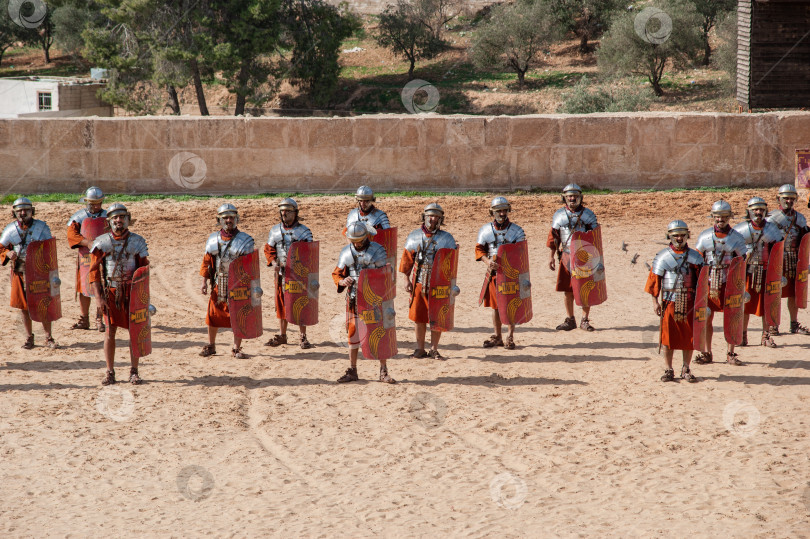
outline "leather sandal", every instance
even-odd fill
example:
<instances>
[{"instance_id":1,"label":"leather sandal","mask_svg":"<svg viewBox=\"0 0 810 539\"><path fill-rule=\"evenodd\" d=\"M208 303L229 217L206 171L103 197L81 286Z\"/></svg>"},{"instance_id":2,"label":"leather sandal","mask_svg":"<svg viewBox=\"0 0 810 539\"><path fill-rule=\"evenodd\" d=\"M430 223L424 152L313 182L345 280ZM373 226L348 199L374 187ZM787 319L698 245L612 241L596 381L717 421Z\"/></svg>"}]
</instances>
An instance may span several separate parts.
<instances>
[{"instance_id":1,"label":"leather sandal","mask_svg":"<svg viewBox=\"0 0 810 539\"><path fill-rule=\"evenodd\" d=\"M72 330L90 330L89 320L89 316L79 316L77 322L73 324L70 328Z\"/></svg>"},{"instance_id":2,"label":"leather sandal","mask_svg":"<svg viewBox=\"0 0 810 539\"><path fill-rule=\"evenodd\" d=\"M387 367L381 367L379 378L379 381L382 382L391 384L395 384L396 380L392 378L389 374L387 370Z\"/></svg>"},{"instance_id":3,"label":"leather sandal","mask_svg":"<svg viewBox=\"0 0 810 539\"><path fill-rule=\"evenodd\" d=\"M670 382L674 381L675 377L674 376L674 370L672 369L665 369L665 373L661 376L660 380L663 382Z\"/></svg>"},{"instance_id":4,"label":"leather sandal","mask_svg":"<svg viewBox=\"0 0 810 539\"><path fill-rule=\"evenodd\" d=\"M690 369L688 366L684 365L682 368L681 374L681 378L686 381L690 383L692 383L697 382L697 378L692 374Z\"/></svg>"},{"instance_id":5,"label":"leather sandal","mask_svg":"<svg viewBox=\"0 0 810 539\"><path fill-rule=\"evenodd\" d=\"M106 371L105 376L101 383L105 386L110 385L112 385L116 383L115 374L114 370L110 370Z\"/></svg>"},{"instance_id":6,"label":"leather sandal","mask_svg":"<svg viewBox=\"0 0 810 539\"><path fill-rule=\"evenodd\" d=\"M416 349L412 355L411 357L419 359L428 357L429 356L428 352L424 349Z\"/></svg>"},{"instance_id":7,"label":"leather sandal","mask_svg":"<svg viewBox=\"0 0 810 539\"><path fill-rule=\"evenodd\" d=\"M563 323L556 326L556 330L561 331L568 331L572 330L576 328L576 321L574 316L566 318Z\"/></svg>"},{"instance_id":8,"label":"leather sandal","mask_svg":"<svg viewBox=\"0 0 810 539\"><path fill-rule=\"evenodd\" d=\"M27 338L25 342L21 347L23 349L29 350L34 348L34 335L32 334L27 337Z\"/></svg>"},{"instance_id":9,"label":"leather sandal","mask_svg":"<svg viewBox=\"0 0 810 539\"><path fill-rule=\"evenodd\" d=\"M277 334L266 343L265 342L265 346L275 347L279 346L283 344L287 344L287 338L286 334L283 335Z\"/></svg>"},{"instance_id":10,"label":"leather sandal","mask_svg":"<svg viewBox=\"0 0 810 539\"><path fill-rule=\"evenodd\" d=\"M764 332L762 335L761 341L761 345L767 347L771 348L775 348L778 346L768 332Z\"/></svg>"},{"instance_id":11,"label":"leather sandal","mask_svg":"<svg viewBox=\"0 0 810 539\"><path fill-rule=\"evenodd\" d=\"M139 385L142 383L142 379L139 377L138 373L138 369L134 367L133 366L130 370L129 382L134 385Z\"/></svg>"},{"instance_id":12,"label":"leather sandal","mask_svg":"<svg viewBox=\"0 0 810 539\"><path fill-rule=\"evenodd\" d=\"M744 364L739 360L738 356L739 355L734 352L728 352L727 354L727 358L726 362L731 365L740 366Z\"/></svg>"},{"instance_id":13,"label":"leather sandal","mask_svg":"<svg viewBox=\"0 0 810 539\"><path fill-rule=\"evenodd\" d=\"M246 359L250 357L246 354L242 352L242 347L232 347L232 357L238 359Z\"/></svg>"},{"instance_id":14,"label":"leather sandal","mask_svg":"<svg viewBox=\"0 0 810 539\"><path fill-rule=\"evenodd\" d=\"M499 346L504 346L504 342L502 337L495 335L491 335L483 344L483 348L491 348Z\"/></svg>"},{"instance_id":15,"label":"leather sandal","mask_svg":"<svg viewBox=\"0 0 810 539\"><path fill-rule=\"evenodd\" d=\"M216 351L216 348L214 344L209 344L204 346L203 346L202 350L199 354L199 356L204 357L209 357L215 355Z\"/></svg>"},{"instance_id":16,"label":"leather sandal","mask_svg":"<svg viewBox=\"0 0 810 539\"><path fill-rule=\"evenodd\" d=\"M701 353L694 359L695 363L702 365L709 364L713 363L713 357L711 352L704 352L706 353Z\"/></svg>"},{"instance_id":17,"label":"leather sandal","mask_svg":"<svg viewBox=\"0 0 810 539\"><path fill-rule=\"evenodd\" d=\"M346 383L360 380L359 379L356 367L351 367L346 370L343 376L340 377L337 381L337 383Z\"/></svg>"},{"instance_id":18,"label":"leather sandal","mask_svg":"<svg viewBox=\"0 0 810 539\"><path fill-rule=\"evenodd\" d=\"M516 348L513 337L507 337L507 339L504 345L504 348L508 350L513 350Z\"/></svg>"},{"instance_id":19,"label":"leather sandal","mask_svg":"<svg viewBox=\"0 0 810 539\"><path fill-rule=\"evenodd\" d=\"M301 338L300 343L300 348L303 349L309 349L313 347L313 346L307 339L306 335L301 334Z\"/></svg>"},{"instance_id":20,"label":"leather sandal","mask_svg":"<svg viewBox=\"0 0 810 539\"><path fill-rule=\"evenodd\" d=\"M771 326L768 330L770 335L775 336L780 336L779 326Z\"/></svg>"},{"instance_id":21,"label":"leather sandal","mask_svg":"<svg viewBox=\"0 0 810 539\"><path fill-rule=\"evenodd\" d=\"M436 360L444 360L448 359L446 357L441 355L437 349L431 349L428 354L429 357Z\"/></svg>"},{"instance_id":22,"label":"leather sandal","mask_svg":"<svg viewBox=\"0 0 810 539\"><path fill-rule=\"evenodd\" d=\"M45 347L46 347L52 350L58 349L59 347L58 345L52 336L50 336L46 338Z\"/></svg>"},{"instance_id":23,"label":"leather sandal","mask_svg":"<svg viewBox=\"0 0 810 539\"><path fill-rule=\"evenodd\" d=\"M790 333L793 334L806 335L810 335L810 330L802 325L797 321L790 321Z\"/></svg>"},{"instance_id":24,"label":"leather sandal","mask_svg":"<svg viewBox=\"0 0 810 539\"><path fill-rule=\"evenodd\" d=\"M589 320L588 318L582 318L579 328L590 332L595 331L594 327L590 325Z\"/></svg>"}]
</instances>

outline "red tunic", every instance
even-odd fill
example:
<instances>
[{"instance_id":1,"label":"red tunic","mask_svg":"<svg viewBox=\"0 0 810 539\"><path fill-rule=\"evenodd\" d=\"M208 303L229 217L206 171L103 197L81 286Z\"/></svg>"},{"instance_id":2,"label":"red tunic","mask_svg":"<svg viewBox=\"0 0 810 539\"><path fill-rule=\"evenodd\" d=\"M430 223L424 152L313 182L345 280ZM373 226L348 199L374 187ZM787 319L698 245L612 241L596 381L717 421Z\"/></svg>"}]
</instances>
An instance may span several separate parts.
<instances>
[{"instance_id":1,"label":"red tunic","mask_svg":"<svg viewBox=\"0 0 810 539\"><path fill-rule=\"evenodd\" d=\"M112 285L119 283L112 283L108 290L105 298L106 312L104 316L106 324L128 329L129 325L129 300L130 296L131 282L123 282L122 300L121 305L116 305L115 300L115 293L116 289ZM101 265L104 259L108 254L96 250L90 253L91 260L91 264L89 272L89 281L91 284L97 282L102 283L102 274ZM136 255L136 269L145 266L149 264L148 258L142 258ZM126 230L125 235L130 233Z\"/></svg>"},{"instance_id":2,"label":"red tunic","mask_svg":"<svg viewBox=\"0 0 810 539\"><path fill-rule=\"evenodd\" d=\"M495 272L492 272L491 278L489 278L489 283L484 294L483 303L484 307L490 307L497 310L497 289L495 277ZM475 249L475 260L480 261L483 257L488 256L488 251L485 245L476 244Z\"/></svg>"},{"instance_id":3,"label":"red tunic","mask_svg":"<svg viewBox=\"0 0 810 539\"><path fill-rule=\"evenodd\" d=\"M80 224L74 221L69 226L68 224L66 234L68 242L71 249L77 249L81 247L81 243L85 238L80 234ZM77 253L77 259L75 280L76 284L76 291L86 296L91 296L91 291L85 290L82 289L82 282L80 277L79 264L79 259L81 255Z\"/></svg>"},{"instance_id":4,"label":"red tunic","mask_svg":"<svg viewBox=\"0 0 810 539\"><path fill-rule=\"evenodd\" d=\"M275 303L276 317L279 319L285 319L284 303L282 278L279 272L276 275L276 283ZM269 244L265 244L264 248L264 252L267 262L267 266L272 266L272 264L277 258L277 249Z\"/></svg>"},{"instance_id":5,"label":"red tunic","mask_svg":"<svg viewBox=\"0 0 810 539\"><path fill-rule=\"evenodd\" d=\"M430 323L427 298L422 293L422 287L421 283L417 283L415 287L413 299L409 311L409 319L418 323ZM411 272L415 264L414 254L404 248L400 263L399 271L409 278Z\"/></svg>"},{"instance_id":6,"label":"red tunic","mask_svg":"<svg viewBox=\"0 0 810 539\"><path fill-rule=\"evenodd\" d=\"M227 300L221 304L217 302L218 296L218 286L214 280L211 288L205 321L206 325L213 327L218 327L231 328L231 323ZM215 257L209 253L205 253L199 274L204 277L208 277L215 274Z\"/></svg>"},{"instance_id":7,"label":"red tunic","mask_svg":"<svg viewBox=\"0 0 810 539\"><path fill-rule=\"evenodd\" d=\"M11 281L10 306L17 309L26 310L28 309L25 293L24 280L24 274L13 272L13 262L9 259L8 254L14 250L0 244L0 259L3 265L10 263L12 264Z\"/></svg>"},{"instance_id":8,"label":"red tunic","mask_svg":"<svg viewBox=\"0 0 810 539\"><path fill-rule=\"evenodd\" d=\"M346 325L349 347L353 349L359 348L361 343L357 329L359 324L359 319L356 313L356 306L351 305L347 297L346 306ZM341 269L337 267L332 271L332 277L339 293L343 292L346 287L340 285L339 281L349 276L349 272L348 268Z\"/></svg>"},{"instance_id":9,"label":"red tunic","mask_svg":"<svg viewBox=\"0 0 810 539\"><path fill-rule=\"evenodd\" d=\"M555 290L559 292L569 292L573 293L573 288L571 283L570 262L570 254L563 251L559 264ZM547 240L547 245L556 255L556 245L560 240L559 231L552 228L549 232Z\"/></svg>"},{"instance_id":10,"label":"red tunic","mask_svg":"<svg viewBox=\"0 0 810 539\"><path fill-rule=\"evenodd\" d=\"M663 301L662 306L664 310L661 326L661 344L673 350L694 350L692 338L693 333L692 316L694 309L694 291L689 296L687 303L687 315L684 321L675 321L675 305L671 302ZM650 271L644 290L655 297L660 296L662 277ZM690 264L692 271L697 271L696 266ZM683 252L675 250L679 254Z\"/></svg>"}]
</instances>

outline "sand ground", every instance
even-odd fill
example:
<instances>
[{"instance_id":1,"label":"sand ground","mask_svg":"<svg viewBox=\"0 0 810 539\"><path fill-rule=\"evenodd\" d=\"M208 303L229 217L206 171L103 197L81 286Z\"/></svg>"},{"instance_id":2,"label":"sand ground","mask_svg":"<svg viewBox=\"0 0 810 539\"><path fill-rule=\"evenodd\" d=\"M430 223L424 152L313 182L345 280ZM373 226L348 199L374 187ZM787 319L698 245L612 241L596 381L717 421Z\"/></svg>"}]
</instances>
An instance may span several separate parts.
<instances>
[{"instance_id":1,"label":"sand ground","mask_svg":"<svg viewBox=\"0 0 810 539\"><path fill-rule=\"evenodd\" d=\"M144 385L102 388L103 364L100 334L67 330L79 311L73 298L75 254L66 247L64 222L81 206L61 203L37 204L38 217L47 220L60 244L64 318L54 324L61 350L19 351L23 338L16 310L1 307L0 416L0 535L5 536L416 536L683 536L794 537L810 535L809 337L783 336L776 350L753 346L739 350L745 366L694 366L699 384L658 382L664 366L657 354L657 318L643 289L648 263L663 246L666 222L677 217L687 219L694 236L709 225L708 210L718 193L682 193L586 196L603 224L609 300L590 314L596 333L553 331L565 315L561 295L553 292L554 274L548 269L545 242L556 195L513 196L513 220L526 229L530 244L535 319L516 331L517 350L484 350L480 344L492 333L490 313L476 304L484 270L472 257L477 230L488 218L486 197L441 197L450 230L462 247L456 329L441 338L447 362L407 358L415 343L401 278L397 301L400 355L389 364L398 385L376 383L377 362L360 362L361 383L336 385L348 362L342 328L344 302L329 277L344 242L339 232L353 200L348 197L302 198L302 218L321 242L321 322L308 331L313 350L261 346L277 329L272 306L271 271L264 267L264 337L244 344L252 359L234 360L228 354L231 332L219 334L219 355L205 359L197 355L205 340L205 298L199 294L199 268L206 236L215 229L214 212L220 201L130 203L135 231L146 237L151 254L154 352L141 363ZM242 227L262 245L277 217L274 200L241 200ZM390 198L379 201L399 230L400 248L428 199ZM725 195L738 213L755 193L775 203L775 190L736 191ZM126 340L119 339L118 378L127 374ZM0 285L0 305L9 305L6 275ZM724 347L719 332L715 339L715 355ZM760 320L751 323L755 342ZM810 315L802 311L800 320L810 325Z\"/></svg>"}]
</instances>

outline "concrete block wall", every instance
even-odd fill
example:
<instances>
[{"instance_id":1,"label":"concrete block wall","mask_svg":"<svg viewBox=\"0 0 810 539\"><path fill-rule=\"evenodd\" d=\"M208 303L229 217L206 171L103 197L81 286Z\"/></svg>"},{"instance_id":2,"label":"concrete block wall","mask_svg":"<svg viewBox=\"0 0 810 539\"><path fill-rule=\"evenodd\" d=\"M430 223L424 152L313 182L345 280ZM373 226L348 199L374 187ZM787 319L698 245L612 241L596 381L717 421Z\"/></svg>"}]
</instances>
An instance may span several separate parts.
<instances>
[{"instance_id":1,"label":"concrete block wall","mask_svg":"<svg viewBox=\"0 0 810 539\"><path fill-rule=\"evenodd\" d=\"M108 192L212 194L274 192L350 192L363 183L382 191L421 190L444 191L480 190L557 189L572 181L591 188L626 189L713 186L771 186L793 181L795 148L810 147L810 113L788 112L760 114L669 113L509 116L370 115L346 118L222 118L182 117L19 119L0 120L0 189L5 193L79 192L94 184Z\"/></svg>"}]
</instances>

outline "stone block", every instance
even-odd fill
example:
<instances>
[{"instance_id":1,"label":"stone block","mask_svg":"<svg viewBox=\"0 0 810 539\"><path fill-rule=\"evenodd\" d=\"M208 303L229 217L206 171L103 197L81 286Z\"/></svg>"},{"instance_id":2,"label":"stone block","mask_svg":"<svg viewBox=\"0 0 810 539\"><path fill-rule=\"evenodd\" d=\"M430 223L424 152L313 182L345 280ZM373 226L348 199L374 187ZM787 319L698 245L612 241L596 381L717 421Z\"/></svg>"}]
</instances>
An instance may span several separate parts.
<instances>
[{"instance_id":1,"label":"stone block","mask_svg":"<svg viewBox=\"0 0 810 539\"><path fill-rule=\"evenodd\" d=\"M547 147L553 145L559 144L561 139L561 127L559 118L530 117L526 118L521 118L517 117L508 119L511 128L510 133L510 147L514 148L531 147Z\"/></svg>"},{"instance_id":2,"label":"stone block","mask_svg":"<svg viewBox=\"0 0 810 539\"><path fill-rule=\"evenodd\" d=\"M471 117L459 118L451 117L445 120L447 122L446 143L459 148L477 148L483 146L485 141L485 120L482 118Z\"/></svg>"},{"instance_id":3,"label":"stone block","mask_svg":"<svg viewBox=\"0 0 810 539\"><path fill-rule=\"evenodd\" d=\"M795 144L801 148L810 147L810 118L806 115L786 115L779 118L780 128L782 136L781 141L785 144Z\"/></svg>"},{"instance_id":4,"label":"stone block","mask_svg":"<svg viewBox=\"0 0 810 539\"><path fill-rule=\"evenodd\" d=\"M740 145L748 144L751 138L753 125L752 119L742 115L722 115L717 117L716 123L718 139L717 142L721 144Z\"/></svg>"},{"instance_id":5,"label":"stone block","mask_svg":"<svg viewBox=\"0 0 810 539\"><path fill-rule=\"evenodd\" d=\"M716 115L685 115L676 117L675 130L675 143L713 144L717 142L716 123Z\"/></svg>"},{"instance_id":6,"label":"stone block","mask_svg":"<svg viewBox=\"0 0 810 539\"><path fill-rule=\"evenodd\" d=\"M287 147L289 135L290 126L284 119L270 118L248 118L245 123L247 148L268 149L283 148Z\"/></svg>"},{"instance_id":7,"label":"stone block","mask_svg":"<svg viewBox=\"0 0 810 539\"><path fill-rule=\"evenodd\" d=\"M562 124L562 143L568 145L592 145L605 144L622 145L627 143L628 123L628 117L601 116L573 117L568 115L559 120Z\"/></svg>"},{"instance_id":8,"label":"stone block","mask_svg":"<svg viewBox=\"0 0 810 539\"><path fill-rule=\"evenodd\" d=\"M352 120L348 118L335 118L325 119L315 118L309 120L304 124L308 132L309 147L313 148L336 147L352 146L353 142L353 129Z\"/></svg>"},{"instance_id":9,"label":"stone block","mask_svg":"<svg viewBox=\"0 0 810 539\"><path fill-rule=\"evenodd\" d=\"M93 120L53 119L46 120L38 120L42 122L41 131L41 139L46 148L76 149L83 148L92 148L94 136Z\"/></svg>"},{"instance_id":10,"label":"stone block","mask_svg":"<svg viewBox=\"0 0 810 539\"><path fill-rule=\"evenodd\" d=\"M674 116L642 116L632 117L628 122L628 144L632 146L665 145L673 144L675 137L675 126L676 122Z\"/></svg>"},{"instance_id":11,"label":"stone block","mask_svg":"<svg viewBox=\"0 0 810 539\"><path fill-rule=\"evenodd\" d=\"M501 148L509 146L509 142L511 122L509 118L503 117L489 118L485 120L484 133L484 144L489 148Z\"/></svg>"}]
</instances>

